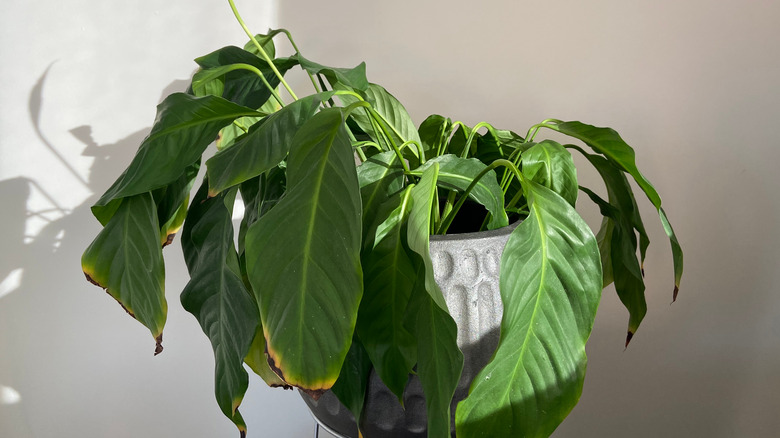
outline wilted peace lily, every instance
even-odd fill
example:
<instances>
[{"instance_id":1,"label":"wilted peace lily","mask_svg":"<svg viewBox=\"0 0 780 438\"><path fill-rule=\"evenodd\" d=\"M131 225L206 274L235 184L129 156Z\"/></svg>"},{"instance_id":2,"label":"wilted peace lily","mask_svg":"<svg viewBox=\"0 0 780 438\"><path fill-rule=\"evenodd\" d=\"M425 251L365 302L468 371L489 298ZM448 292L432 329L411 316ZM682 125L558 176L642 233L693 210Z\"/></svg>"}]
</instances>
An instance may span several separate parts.
<instances>
[{"instance_id":1,"label":"wilted peace lily","mask_svg":"<svg viewBox=\"0 0 780 438\"><path fill-rule=\"evenodd\" d=\"M548 436L576 404L582 389L586 362L585 345L591 331L602 288L612 282L629 314L627 345L646 313L642 265L649 242L628 178L632 178L656 208L672 246L676 297L682 270L682 252L654 188L635 166L634 152L613 129L549 119L532 126L524 136L482 122L473 127L433 114L417 128L400 102L379 85L367 82L364 63L350 69L326 67L303 57L286 29L253 36L245 48L227 46L195 60L200 67L186 93L173 93L159 105L155 124L126 170L92 208L104 228L82 256L86 278L106 290L131 315L150 330L160 354L166 314L162 249L179 229L190 280L181 295L182 306L197 318L215 350L217 404L245 435L246 425L238 409L248 385L245 363L271 386L296 387L316 398L329 388L360 419L369 369L373 369L400 400L411 372L418 376L425 391L429 437L447 437L450 433L450 406L464 358L456 343L456 327L435 280L428 247L430 234L446 234L466 202L480 206L482 226L469 231L497 229L519 221L505 247L499 274L504 312L498 346L490 362L472 382L468 397L457 406L456 425L458 437ZM571 149L583 155L594 166L606 184L607 199L578 184ZM604 218L596 237L574 209L580 191L597 204ZM285 73L298 66L310 76L314 93L300 98L284 79ZM205 150L216 140L217 152L205 162L206 173L193 199L189 200ZM538 138L542 130L552 130L577 140L587 148ZM287 37L296 52L290 57L277 57L273 37ZM237 232L232 221L235 202L243 202L243 218ZM281 87L291 99L282 99Z\"/></svg>"}]
</instances>

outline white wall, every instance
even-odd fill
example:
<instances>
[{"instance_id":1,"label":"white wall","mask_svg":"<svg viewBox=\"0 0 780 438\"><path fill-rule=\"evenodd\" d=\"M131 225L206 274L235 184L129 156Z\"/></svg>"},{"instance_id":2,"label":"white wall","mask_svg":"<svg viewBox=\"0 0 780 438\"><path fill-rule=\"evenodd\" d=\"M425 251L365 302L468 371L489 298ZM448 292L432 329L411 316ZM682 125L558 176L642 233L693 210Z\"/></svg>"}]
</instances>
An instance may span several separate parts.
<instances>
[{"instance_id":1,"label":"white wall","mask_svg":"<svg viewBox=\"0 0 780 438\"><path fill-rule=\"evenodd\" d=\"M482 120L520 131L545 118L576 119L618 129L637 151L639 164L658 189L686 252L686 270L678 302L670 306L672 278L668 245L650 207L643 210L653 243L646 263L649 313L628 351L622 348L627 315L608 288L588 348L590 363L582 401L554 435L558 437L622 436L645 437L770 437L780 426L780 288L777 281L780 235L774 228L780 216L777 122L780 117L780 3L768 1L642 0L439 2L399 0L383 3L341 0L269 2L238 0L246 20L258 32L272 25L290 28L308 59L346 67L366 60L370 80L381 83L403 101L418 123L429 113L442 113L472 124ZM154 105L168 92L181 89L194 67L191 59L223 45L244 43L225 1L190 0L103 2L41 0L37 2L6 1L0 20L0 307L0 437L210 437L236 434L212 400L212 350L193 318L179 307L177 295L187 280L178 245L167 248L167 284L170 313L163 354L154 358L148 333L99 290L85 282L79 268L79 256L100 228L87 208L125 166L154 118ZM243 407L252 436L304 437L311 435L313 424L296 394L272 391L254 380ZM583 180L596 187L592 173L583 172Z\"/></svg>"}]
</instances>

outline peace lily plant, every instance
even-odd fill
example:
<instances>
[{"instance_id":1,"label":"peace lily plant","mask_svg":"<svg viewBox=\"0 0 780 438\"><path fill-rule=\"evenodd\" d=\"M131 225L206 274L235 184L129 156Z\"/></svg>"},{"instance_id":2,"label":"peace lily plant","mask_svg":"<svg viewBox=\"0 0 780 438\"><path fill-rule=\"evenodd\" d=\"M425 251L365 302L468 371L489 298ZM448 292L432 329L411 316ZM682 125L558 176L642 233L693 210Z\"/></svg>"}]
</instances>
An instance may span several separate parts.
<instances>
[{"instance_id":1,"label":"peace lily plant","mask_svg":"<svg viewBox=\"0 0 780 438\"><path fill-rule=\"evenodd\" d=\"M105 289L132 316L150 330L160 354L167 308L162 251L179 229L190 280L181 295L182 306L196 317L215 350L215 394L221 410L245 436L246 425L238 409L248 385L247 365L272 387L297 388L315 398L331 389L359 420L371 367L400 400L410 374L417 374L425 392L429 437L450 436L450 404L464 361L456 342L456 327L435 280L428 246L430 234L446 234L466 202L481 205L480 225L469 231L498 229L516 222L501 259L500 290L504 308L499 343L490 362L472 381L468 397L458 405L455 416L457 437L548 437L579 400L586 366L585 344L591 331L602 289L612 282L629 315L627 345L646 313L642 264L649 242L629 180L633 179L658 212L672 248L676 297L682 271L682 252L655 189L636 167L634 151L613 129L551 119L532 125L525 136L484 123L471 126L433 114L417 128L400 102L379 85L367 82L364 63L354 68L330 68L304 58L286 29L274 30L263 36L250 33L230 0L230 6L251 40L244 48L228 46L196 59L199 68L187 92L170 94L158 107L155 124L128 167L91 209L104 228L83 254L82 265L88 280ZM607 197L579 185L571 151L582 154L604 179ZM574 209L580 191L597 204L604 218L596 236ZM294 92L283 76L296 67L308 74L313 92L305 97ZM217 152L205 161L205 174L193 199L189 200L207 147L216 141ZM273 38L287 38L296 52L289 57L277 57ZM582 145L562 144L539 136L545 130L564 134ZM237 202L243 204L243 218L235 231L232 220Z\"/></svg>"}]
</instances>

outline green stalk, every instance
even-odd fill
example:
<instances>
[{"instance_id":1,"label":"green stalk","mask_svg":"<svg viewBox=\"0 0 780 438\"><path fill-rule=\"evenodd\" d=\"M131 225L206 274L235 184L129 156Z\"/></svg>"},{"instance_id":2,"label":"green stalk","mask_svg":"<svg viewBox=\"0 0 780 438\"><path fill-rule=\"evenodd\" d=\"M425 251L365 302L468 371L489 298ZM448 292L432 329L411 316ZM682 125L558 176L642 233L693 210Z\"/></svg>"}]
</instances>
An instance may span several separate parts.
<instances>
[{"instance_id":1,"label":"green stalk","mask_svg":"<svg viewBox=\"0 0 780 438\"><path fill-rule=\"evenodd\" d=\"M272 60L257 40L254 35L249 29L241 17L235 5L234 0L228 0L235 17L245 32L256 47L261 55L268 64L293 99L298 101L298 98L278 70Z\"/></svg>"},{"instance_id":2,"label":"green stalk","mask_svg":"<svg viewBox=\"0 0 780 438\"><path fill-rule=\"evenodd\" d=\"M473 128L471 133L468 138L462 154L462 158L467 158L471 147L472 142L478 133L478 129L485 127L490 131L494 130L493 126L486 122L480 122Z\"/></svg>"},{"instance_id":3,"label":"green stalk","mask_svg":"<svg viewBox=\"0 0 780 438\"><path fill-rule=\"evenodd\" d=\"M471 192L481 178L485 176L490 171L499 166L506 167L522 181L523 178L521 173L513 163L504 159L496 160L480 172L469 185L452 210L443 220L436 233L439 234L445 234L457 214L459 210L468 198Z\"/></svg>"},{"instance_id":4,"label":"green stalk","mask_svg":"<svg viewBox=\"0 0 780 438\"><path fill-rule=\"evenodd\" d=\"M297 54L302 55L298 47L292 37L291 33L287 29L281 28L278 30L286 35L288 40ZM317 93L323 92L322 91L315 80L313 75L308 71L306 72L310 79Z\"/></svg>"}]
</instances>

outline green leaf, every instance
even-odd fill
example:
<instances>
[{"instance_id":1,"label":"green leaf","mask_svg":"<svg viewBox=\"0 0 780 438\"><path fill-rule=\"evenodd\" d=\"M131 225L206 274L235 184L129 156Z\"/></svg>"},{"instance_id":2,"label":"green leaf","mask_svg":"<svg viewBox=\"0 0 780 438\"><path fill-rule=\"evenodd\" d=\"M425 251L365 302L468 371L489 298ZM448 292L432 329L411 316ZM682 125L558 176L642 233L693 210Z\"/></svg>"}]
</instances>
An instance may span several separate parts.
<instances>
[{"instance_id":1,"label":"green leaf","mask_svg":"<svg viewBox=\"0 0 780 438\"><path fill-rule=\"evenodd\" d=\"M215 194L258 175L278 165L288 155L293 138L303 124L313 116L323 101L327 100L334 93L328 92L311 95L296 101L283 108L252 127L248 133L236 141L234 145L217 153L206 162L211 194Z\"/></svg>"},{"instance_id":2,"label":"green leaf","mask_svg":"<svg viewBox=\"0 0 780 438\"><path fill-rule=\"evenodd\" d=\"M84 253L81 261L83 271L89 281L105 289L127 312L150 330L157 343L155 354L162 352L162 333L167 313L167 304L164 293L164 266L161 249L156 207L151 194L144 193L123 199L112 217Z\"/></svg>"},{"instance_id":3,"label":"green leaf","mask_svg":"<svg viewBox=\"0 0 780 438\"><path fill-rule=\"evenodd\" d=\"M359 425L364 405L371 367L371 362L365 350L357 338L354 338L337 380L333 386L332 391L343 405L348 408L353 415L358 425Z\"/></svg>"},{"instance_id":4,"label":"green leaf","mask_svg":"<svg viewBox=\"0 0 780 438\"><path fill-rule=\"evenodd\" d=\"M658 211L664 229L670 240L673 257L675 282L673 299L676 300L677 295L683 270L683 252L671 225L668 220L664 211L661 206L661 199L654 187L639 171L635 163L635 152L620 136L617 132L610 128L603 128L572 121L545 125L554 130L581 140L596 151L607 157L612 163L631 175ZM647 242L639 242L643 261Z\"/></svg>"},{"instance_id":5,"label":"green leaf","mask_svg":"<svg viewBox=\"0 0 780 438\"><path fill-rule=\"evenodd\" d=\"M403 393L408 380L408 376L416 362L416 346L414 337L403 325L404 316L416 278L416 269L413 260L407 252L405 245L406 220L411 206L411 191L407 189L401 197L392 199L394 208L384 222L389 224L374 247L366 252L361 259L363 268L364 282L364 291L358 314L356 331L379 376L385 384L398 398L402 402Z\"/></svg>"},{"instance_id":6,"label":"green leaf","mask_svg":"<svg viewBox=\"0 0 780 438\"><path fill-rule=\"evenodd\" d=\"M257 330L254 337L251 345L243 361L270 387L275 388L292 389L292 387L285 382L270 368L265 350L265 340L263 332L262 325L258 324Z\"/></svg>"},{"instance_id":7,"label":"green leaf","mask_svg":"<svg viewBox=\"0 0 780 438\"><path fill-rule=\"evenodd\" d=\"M558 143L551 140L545 140L530 148L522 154L522 171L526 178L549 188L560 195L573 207L575 206L578 192L577 171L571 153Z\"/></svg>"},{"instance_id":8,"label":"green leaf","mask_svg":"<svg viewBox=\"0 0 780 438\"><path fill-rule=\"evenodd\" d=\"M600 208L601 212L605 217L597 237L605 279L603 283L603 287L609 284L606 277L615 282L615 288L621 301L629 312L629 320L626 341L626 348L636 332L647 311L644 282L636 255L637 245L633 227L629 220L628 212L622 210L621 201L610 204L588 189L583 187L581 188ZM625 200L627 195L621 192L619 199ZM610 199L616 199L614 193L610 190ZM623 175L615 168L616 174ZM612 167L605 159L606 165ZM593 156L597 159L602 157Z\"/></svg>"},{"instance_id":9,"label":"green leaf","mask_svg":"<svg viewBox=\"0 0 780 438\"><path fill-rule=\"evenodd\" d=\"M150 133L142 143L128 168L103 195L92 208L93 213L104 226L113 213L116 203L109 205L117 199L147 192L167 185L175 181L184 173L186 169L198 160L208 145L214 141L220 129L239 117L259 114L248 108L237 105L218 97L210 96L198 98L182 93L174 93L166 98L158 107L156 121Z\"/></svg>"},{"instance_id":10,"label":"green leaf","mask_svg":"<svg viewBox=\"0 0 780 438\"><path fill-rule=\"evenodd\" d=\"M241 183L240 190L245 209L238 235L239 254L243 257L246 232L251 225L277 203L285 193L286 187L286 177L284 169L278 167L274 167L261 175Z\"/></svg>"},{"instance_id":11,"label":"green leaf","mask_svg":"<svg viewBox=\"0 0 780 438\"><path fill-rule=\"evenodd\" d=\"M408 320L417 341L418 349L417 353L418 359L417 372L424 390L428 421L428 436L432 438L450 437L450 404L462 372L463 356L457 345L457 325L449 314L443 295L435 281L429 249L429 232L431 225L430 218L439 170L439 164L435 163L423 173L418 184L411 191L412 203L407 232L408 246L419 256L417 262L417 281L410 300Z\"/></svg>"},{"instance_id":12,"label":"green leaf","mask_svg":"<svg viewBox=\"0 0 780 438\"><path fill-rule=\"evenodd\" d=\"M214 198L207 198L207 182L204 182L193 201L182 235L182 246L189 273L191 278L181 294L182 307L195 316L211 342L215 357L215 395L222 412L233 421L243 434L246 430L246 425L238 409L248 386L248 375L243 366L244 359L252 342L259 320L255 304L241 279L237 254L234 245L234 232L232 222L232 211L236 190Z\"/></svg>"},{"instance_id":13,"label":"green leaf","mask_svg":"<svg viewBox=\"0 0 780 438\"><path fill-rule=\"evenodd\" d=\"M295 386L316 397L332 386L337 378L351 342L362 291L362 274L359 257L361 245L360 197L351 144L344 126L341 108L323 110L305 123L293 139L287 166L287 192L277 205L250 227L246 237L247 268L250 281L259 303L269 357L277 374L289 384Z\"/></svg>"},{"instance_id":14,"label":"green leaf","mask_svg":"<svg viewBox=\"0 0 780 438\"><path fill-rule=\"evenodd\" d=\"M406 141L414 141L420 145L421 141L417 130L405 107L391 94L381 86L371 83L363 93L365 100L369 102L373 108L387 123L391 139L399 147ZM369 133L374 132L373 120L366 108L359 108L351 113L351 117L364 132ZM358 101L356 97L349 95L339 95L339 99L346 106ZM409 145L414 154L417 155L417 148L413 145Z\"/></svg>"},{"instance_id":15,"label":"green leaf","mask_svg":"<svg viewBox=\"0 0 780 438\"><path fill-rule=\"evenodd\" d=\"M299 62L302 68L312 75L322 74L328 79L333 87L337 84L341 84L356 90L365 91L369 85L366 76L366 66L364 62L353 68L338 68L328 67L309 60L305 58L299 53L291 57Z\"/></svg>"},{"instance_id":16,"label":"green leaf","mask_svg":"<svg viewBox=\"0 0 780 438\"><path fill-rule=\"evenodd\" d=\"M241 117L225 127L220 131L215 143L218 151L225 149L235 144L236 140L240 138L248 132L251 127L262 120L262 117Z\"/></svg>"},{"instance_id":17,"label":"green leaf","mask_svg":"<svg viewBox=\"0 0 780 438\"><path fill-rule=\"evenodd\" d=\"M500 274L500 289L504 307L499 344L490 362L473 380L468 397L457 406L456 422L457 436L480 437L548 437L576 404L581 393L586 366L585 344L590 334L600 298L602 282L599 255L596 240L589 228L567 201L546 187L527 180L523 182L531 213L512 233L503 252Z\"/></svg>"},{"instance_id":18,"label":"green leaf","mask_svg":"<svg viewBox=\"0 0 780 438\"><path fill-rule=\"evenodd\" d=\"M268 34L256 34L254 38L261 46L266 53L271 59L275 58L276 54L275 43L274 45L273 39L277 34L284 32L280 29L273 30L269 30ZM259 57L261 56L259 51L253 41L249 40L244 46L244 50L249 52Z\"/></svg>"},{"instance_id":19,"label":"green leaf","mask_svg":"<svg viewBox=\"0 0 780 438\"><path fill-rule=\"evenodd\" d=\"M434 114L425 119L418 128L418 132L423 149L427 157L432 157L437 155L439 149L446 140L446 135L450 131L452 124L451 120L440 115Z\"/></svg>"},{"instance_id":20,"label":"green leaf","mask_svg":"<svg viewBox=\"0 0 780 438\"><path fill-rule=\"evenodd\" d=\"M247 64L259 69L270 86L275 89L281 81L270 68L267 62L255 54L234 46L227 46L195 60L202 69L193 79L192 89L193 93L211 81L218 81L217 85L208 85L209 88L222 88L222 93L217 95L237 104L255 109L260 107L271 97L271 92L255 72L243 69L234 69L236 64ZM279 72L283 75L298 63L296 59L290 58L277 58L273 62Z\"/></svg>"},{"instance_id":21,"label":"green leaf","mask_svg":"<svg viewBox=\"0 0 780 438\"><path fill-rule=\"evenodd\" d=\"M475 158L464 159L451 154L433 158L416 170L424 170L428 168L434 163L439 163L438 185L463 192L467 189L472 182L487 166ZM497 229L508 225L508 218L504 206L504 199L503 192L497 180L496 173L492 170L479 179L469 195L470 198L486 207L491 216L487 229Z\"/></svg>"},{"instance_id":22,"label":"green leaf","mask_svg":"<svg viewBox=\"0 0 780 438\"><path fill-rule=\"evenodd\" d=\"M403 168L397 155L392 150L374 155L358 166L357 170L362 202L362 215L364 224L363 235L363 242L373 244L373 240L369 240L371 225L375 223L380 205L386 202L391 195L400 191L404 180Z\"/></svg>"},{"instance_id":23,"label":"green leaf","mask_svg":"<svg viewBox=\"0 0 780 438\"><path fill-rule=\"evenodd\" d=\"M189 195L200 167L200 158L195 163L187 167L182 175L175 181L169 185L152 191L152 195L155 200L158 214L158 223L161 224L161 244L163 247L172 243L174 236L182 226L185 219L189 202Z\"/></svg>"}]
</instances>

